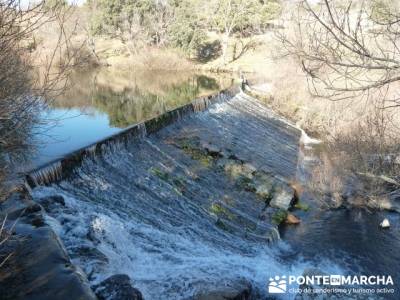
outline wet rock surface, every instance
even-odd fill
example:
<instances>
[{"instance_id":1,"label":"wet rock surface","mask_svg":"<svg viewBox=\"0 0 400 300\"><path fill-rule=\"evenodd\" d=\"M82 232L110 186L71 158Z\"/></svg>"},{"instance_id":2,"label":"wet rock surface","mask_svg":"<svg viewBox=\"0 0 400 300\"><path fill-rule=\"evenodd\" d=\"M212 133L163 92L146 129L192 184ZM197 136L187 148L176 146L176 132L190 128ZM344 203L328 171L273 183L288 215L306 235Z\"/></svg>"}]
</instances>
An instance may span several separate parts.
<instances>
[{"instance_id":1,"label":"wet rock surface","mask_svg":"<svg viewBox=\"0 0 400 300\"><path fill-rule=\"evenodd\" d=\"M46 211L51 211L49 210L53 209L58 206L65 206L65 202L64 198L60 195L53 195L55 196L42 197L44 198L38 199L38 201Z\"/></svg>"},{"instance_id":2,"label":"wet rock surface","mask_svg":"<svg viewBox=\"0 0 400 300\"><path fill-rule=\"evenodd\" d=\"M0 208L2 221L7 214L6 228L12 229L12 236L1 246L0 250L2 257L11 255L0 269L0 299L27 299L31 300L76 299L95 300L95 296L91 290L84 274L72 264L59 238L46 223L42 207L31 200L25 192L13 194L6 202L2 203Z\"/></svg>"},{"instance_id":3,"label":"wet rock surface","mask_svg":"<svg viewBox=\"0 0 400 300\"><path fill-rule=\"evenodd\" d=\"M122 274L118 274L110 277L98 284L92 287L95 293L99 300L143 300L143 297L140 291L133 287L130 279L128 275Z\"/></svg>"}]
</instances>

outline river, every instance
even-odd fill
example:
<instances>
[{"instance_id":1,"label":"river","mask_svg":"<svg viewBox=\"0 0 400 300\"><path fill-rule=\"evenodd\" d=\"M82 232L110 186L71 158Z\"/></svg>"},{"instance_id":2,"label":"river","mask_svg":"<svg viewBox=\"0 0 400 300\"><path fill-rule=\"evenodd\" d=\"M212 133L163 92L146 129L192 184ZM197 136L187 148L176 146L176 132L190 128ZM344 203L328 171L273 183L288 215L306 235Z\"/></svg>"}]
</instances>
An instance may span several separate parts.
<instances>
[{"instance_id":1,"label":"river","mask_svg":"<svg viewBox=\"0 0 400 300\"><path fill-rule=\"evenodd\" d=\"M65 93L55 99L50 100L48 108L42 115L42 126L35 132L32 151L25 168L31 169L64 156L64 155L116 133L129 126L141 122L188 103L198 97L209 95L230 87L233 83L233 79L228 76L217 76L210 74L187 72L147 71L138 71L120 70L113 68L102 68L91 70L81 70L73 73Z\"/></svg>"}]
</instances>

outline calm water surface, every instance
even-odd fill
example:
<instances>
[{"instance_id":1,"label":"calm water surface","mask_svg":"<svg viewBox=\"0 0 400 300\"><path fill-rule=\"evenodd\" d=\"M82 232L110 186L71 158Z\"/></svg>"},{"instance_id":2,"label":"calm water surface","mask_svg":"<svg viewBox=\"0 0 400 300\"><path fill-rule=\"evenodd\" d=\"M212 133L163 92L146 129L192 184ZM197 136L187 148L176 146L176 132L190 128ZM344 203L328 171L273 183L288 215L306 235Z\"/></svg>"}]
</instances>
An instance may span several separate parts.
<instances>
[{"instance_id":1,"label":"calm water surface","mask_svg":"<svg viewBox=\"0 0 400 300\"><path fill-rule=\"evenodd\" d=\"M62 96L54 100L49 109L43 116L47 125L36 135L37 149L31 158L27 168L33 168L44 164L113 134L128 126L138 123L190 102L196 98L214 93L231 86L233 82L230 78L215 77L215 75L209 75L180 72L140 72L116 70L111 67L98 70L73 73L70 89Z\"/></svg>"}]
</instances>

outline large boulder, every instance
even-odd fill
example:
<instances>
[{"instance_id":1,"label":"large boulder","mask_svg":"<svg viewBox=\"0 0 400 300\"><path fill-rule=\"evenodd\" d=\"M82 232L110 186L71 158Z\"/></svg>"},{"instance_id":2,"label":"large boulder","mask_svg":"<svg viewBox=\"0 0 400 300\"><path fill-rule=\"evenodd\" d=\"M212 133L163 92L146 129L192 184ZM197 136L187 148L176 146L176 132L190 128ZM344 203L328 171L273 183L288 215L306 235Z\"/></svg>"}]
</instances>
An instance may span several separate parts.
<instances>
[{"instance_id":1,"label":"large boulder","mask_svg":"<svg viewBox=\"0 0 400 300\"><path fill-rule=\"evenodd\" d=\"M128 275L122 274L118 274L110 277L106 279L97 285L93 286L94 291L99 300L142 300L143 297L140 291L133 287L130 279Z\"/></svg>"},{"instance_id":2,"label":"large boulder","mask_svg":"<svg viewBox=\"0 0 400 300\"><path fill-rule=\"evenodd\" d=\"M62 243L56 234L48 224L44 216L44 211L41 206L33 202L28 193L16 193L4 202L0 203L0 218L1 222L7 215L6 227L11 228L14 224L12 237L1 247L0 256L12 254L0 269L0 299L8 299L51 300L55 299L66 300L72 299L95 300L96 298L89 285L87 278L79 268L73 265Z\"/></svg>"}]
</instances>

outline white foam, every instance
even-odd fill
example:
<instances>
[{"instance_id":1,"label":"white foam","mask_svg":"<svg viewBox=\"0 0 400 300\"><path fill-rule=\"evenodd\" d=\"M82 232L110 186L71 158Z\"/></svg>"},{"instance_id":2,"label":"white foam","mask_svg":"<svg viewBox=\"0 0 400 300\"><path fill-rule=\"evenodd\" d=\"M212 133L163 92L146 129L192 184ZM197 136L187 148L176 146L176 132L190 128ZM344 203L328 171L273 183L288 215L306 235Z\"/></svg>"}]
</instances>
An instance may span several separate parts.
<instances>
[{"instance_id":1,"label":"white foam","mask_svg":"<svg viewBox=\"0 0 400 300\"><path fill-rule=\"evenodd\" d=\"M284 252L290 251L290 247L282 241L272 248L260 243L256 244L238 238L237 243L249 248L248 253L243 253L223 247L224 239L221 235L221 241L212 243L199 239L191 232L190 228L184 229L183 233L164 231L162 226L158 228L134 218L125 218L111 210L92 203L79 200L57 188L49 187L34 189L34 197L42 197L46 195L63 194L67 209L55 215L50 224L61 236L67 247L75 245L89 244L105 254L109 260L108 264L100 268L87 261L78 258L74 262L87 272L93 272L91 282L96 283L114 274L128 274L133 280L134 284L143 294L146 299L184 299L192 296L201 289L209 289L218 288L241 278L251 281L253 286L261 292L266 293L269 276L282 275L301 275L306 268L317 267L300 259L294 264L286 263L279 257ZM91 230L96 242L88 241L87 234ZM60 220L63 220L63 230L59 229ZM288 294L281 299L291 299L292 295ZM332 264L321 262L327 266L332 269Z\"/></svg>"},{"instance_id":2,"label":"white foam","mask_svg":"<svg viewBox=\"0 0 400 300\"><path fill-rule=\"evenodd\" d=\"M301 131L301 137L300 141L303 145L307 146L308 145L314 145L321 144L322 142L321 140L310 137L304 130L299 127L298 127Z\"/></svg>"}]
</instances>

